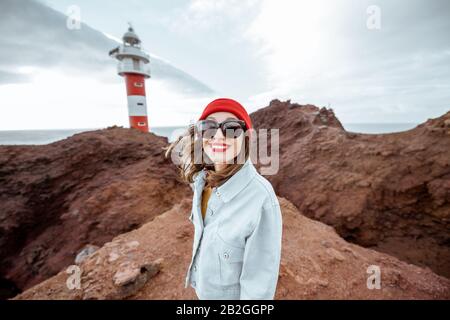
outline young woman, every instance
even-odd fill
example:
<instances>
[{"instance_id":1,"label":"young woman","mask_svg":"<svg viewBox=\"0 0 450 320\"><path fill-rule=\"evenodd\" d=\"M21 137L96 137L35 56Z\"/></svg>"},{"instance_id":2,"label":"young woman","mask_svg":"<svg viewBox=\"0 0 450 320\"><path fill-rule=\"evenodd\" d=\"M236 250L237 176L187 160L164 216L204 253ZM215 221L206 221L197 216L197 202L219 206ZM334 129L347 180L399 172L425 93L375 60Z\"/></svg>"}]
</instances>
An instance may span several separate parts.
<instances>
[{"instance_id":1,"label":"young woman","mask_svg":"<svg viewBox=\"0 0 450 320\"><path fill-rule=\"evenodd\" d=\"M234 100L225 98L221 98L208 103L196 124L191 126L185 136L181 136L168 147L166 157L178 147L180 174L182 181L189 183L194 192L190 220L195 227L192 256L185 280L185 289L190 284L194 289L199 299L274 299L278 278L281 255L282 221L280 205L270 182L258 173L249 156L250 137L253 130L250 117L242 105Z\"/></svg>"}]
</instances>

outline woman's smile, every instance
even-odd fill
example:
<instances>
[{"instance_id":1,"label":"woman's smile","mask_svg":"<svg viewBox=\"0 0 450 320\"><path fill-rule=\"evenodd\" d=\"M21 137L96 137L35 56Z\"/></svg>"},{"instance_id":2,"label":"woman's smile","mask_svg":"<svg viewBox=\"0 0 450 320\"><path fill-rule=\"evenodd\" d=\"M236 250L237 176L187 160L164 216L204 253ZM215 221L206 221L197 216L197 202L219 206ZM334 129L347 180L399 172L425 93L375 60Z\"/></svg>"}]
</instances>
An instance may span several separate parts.
<instances>
[{"instance_id":1,"label":"woman's smile","mask_svg":"<svg viewBox=\"0 0 450 320\"><path fill-rule=\"evenodd\" d=\"M228 145L224 143L209 143L210 147L211 147L213 152L225 152L230 145Z\"/></svg>"}]
</instances>

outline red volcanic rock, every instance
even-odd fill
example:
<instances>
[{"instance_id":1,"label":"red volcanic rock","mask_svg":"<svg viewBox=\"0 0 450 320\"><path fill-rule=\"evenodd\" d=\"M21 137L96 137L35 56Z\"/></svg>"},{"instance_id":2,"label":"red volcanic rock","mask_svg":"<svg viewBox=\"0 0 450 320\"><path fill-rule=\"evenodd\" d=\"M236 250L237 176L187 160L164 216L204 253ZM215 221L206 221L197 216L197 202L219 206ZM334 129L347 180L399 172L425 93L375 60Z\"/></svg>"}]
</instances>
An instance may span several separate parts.
<instances>
[{"instance_id":1,"label":"red volcanic rock","mask_svg":"<svg viewBox=\"0 0 450 320\"><path fill-rule=\"evenodd\" d=\"M363 134L346 131L330 109L273 100L269 106L251 114L255 128L280 128L280 171L275 175L267 175L282 203L284 223L283 253L277 299L316 298L341 298L345 299L376 298L449 298L448 280L433 273L450 277L450 196L450 112L407 131L390 134ZM60 141L40 146L0 146L0 297L11 297L21 290L27 290L17 298L124 299L195 299L194 291L184 288L184 278L192 249L192 229L183 213L189 212L191 189L179 181L176 167L163 156L168 139L131 129L112 127L107 129L81 133ZM382 289L367 290L367 271L372 265L380 267ZM68 290L67 283L69 265L73 270L82 269L82 289Z\"/></svg>"},{"instance_id":2,"label":"red volcanic rock","mask_svg":"<svg viewBox=\"0 0 450 320\"><path fill-rule=\"evenodd\" d=\"M435 274L431 271L401 261L391 256L351 244L339 237L331 227L303 216L291 202L279 197L283 218L282 261L280 267L279 280L275 299L450 299L450 280ZM184 288L184 280L192 253L193 227L188 217L192 204L190 198L185 198L168 211L161 214L138 229L121 235L106 244L81 263L79 289L66 285L72 275L63 270L55 276L33 287L19 295L14 299L197 299L193 287ZM379 268L381 279L379 289L368 287L372 268Z\"/></svg>"},{"instance_id":3,"label":"red volcanic rock","mask_svg":"<svg viewBox=\"0 0 450 320\"><path fill-rule=\"evenodd\" d=\"M266 176L272 183L278 195L287 198L307 216L335 227L338 233L349 241L393 255L407 262L429 267L439 274L449 277L450 273L450 112L436 119L431 119L411 130L388 134L363 134L346 131L330 109L273 100L270 105L251 114L255 128L279 128L280 142L280 158L279 173Z\"/></svg>"},{"instance_id":4,"label":"red volcanic rock","mask_svg":"<svg viewBox=\"0 0 450 320\"><path fill-rule=\"evenodd\" d=\"M190 193L190 188L179 183L175 166L163 157L163 149L168 143L167 139L150 133L146 134L133 129L112 127L102 130L84 132L47 145L29 146L0 146L0 261L0 279L2 283L13 284L21 291L54 275L64 267L74 263L75 258L84 246L89 244L100 246L119 234L135 229L171 207L181 197Z\"/></svg>"}]
</instances>

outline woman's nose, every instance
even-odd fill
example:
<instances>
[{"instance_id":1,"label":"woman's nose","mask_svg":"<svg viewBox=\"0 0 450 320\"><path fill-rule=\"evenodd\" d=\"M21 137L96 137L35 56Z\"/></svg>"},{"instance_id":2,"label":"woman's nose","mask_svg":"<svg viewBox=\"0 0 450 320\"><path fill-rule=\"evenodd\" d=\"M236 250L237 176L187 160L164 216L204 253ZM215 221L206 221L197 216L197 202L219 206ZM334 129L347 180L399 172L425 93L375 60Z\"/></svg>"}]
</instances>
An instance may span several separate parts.
<instances>
[{"instance_id":1,"label":"woman's nose","mask_svg":"<svg viewBox=\"0 0 450 320\"><path fill-rule=\"evenodd\" d=\"M215 134L214 139L221 140L219 139L224 139L225 137L222 132L221 128L218 128Z\"/></svg>"}]
</instances>

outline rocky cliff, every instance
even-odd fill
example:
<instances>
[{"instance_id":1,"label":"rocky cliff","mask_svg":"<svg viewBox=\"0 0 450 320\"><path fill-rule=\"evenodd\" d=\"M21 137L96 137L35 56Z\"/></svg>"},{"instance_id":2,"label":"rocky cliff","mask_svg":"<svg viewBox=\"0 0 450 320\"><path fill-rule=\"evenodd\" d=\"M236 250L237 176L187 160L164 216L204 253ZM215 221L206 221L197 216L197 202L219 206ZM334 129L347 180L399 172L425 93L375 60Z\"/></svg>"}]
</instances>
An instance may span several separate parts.
<instances>
[{"instance_id":1,"label":"rocky cliff","mask_svg":"<svg viewBox=\"0 0 450 320\"><path fill-rule=\"evenodd\" d=\"M280 128L280 169L276 175L266 176L272 183L282 205L284 222L283 253L277 298L286 299L311 298L449 298L450 254L449 222L450 208L450 112L436 119L431 119L411 130L390 134L363 134L346 131L331 109L274 100L270 105L251 114L256 129ZM183 288L184 276L191 255L192 229L185 215L190 205L191 189L179 182L175 166L163 157L163 149L168 143L166 138L118 127L111 127L106 129L81 133L60 141L41 146L0 146L0 295L4 298L25 291L17 298L73 298L80 299L103 298L196 298L192 290ZM83 269L82 289L73 291L66 288L67 267L76 263ZM383 288L372 290L366 288L367 268L371 265L380 266Z\"/></svg>"},{"instance_id":2,"label":"rocky cliff","mask_svg":"<svg viewBox=\"0 0 450 320\"><path fill-rule=\"evenodd\" d=\"M278 174L267 177L272 183L278 195L287 198L307 216L335 227L338 233L348 241L393 255L407 262L431 268L437 273L450 278L450 111L437 119L431 119L411 130L388 134L363 134L346 131L331 109L274 100L268 106L250 115L256 128L279 128L280 146L280 168Z\"/></svg>"},{"instance_id":3,"label":"rocky cliff","mask_svg":"<svg viewBox=\"0 0 450 320\"><path fill-rule=\"evenodd\" d=\"M73 262L77 254L88 244L100 246L119 234L135 229L171 207L184 195L188 195L191 189L177 182L177 171L169 160L164 159L162 147L167 145L167 139L153 134L142 134L136 130L114 127L107 129L76 134L69 138L46 145L30 146L0 146L0 261L0 278L5 290L21 291L48 278Z\"/></svg>"}]
</instances>

